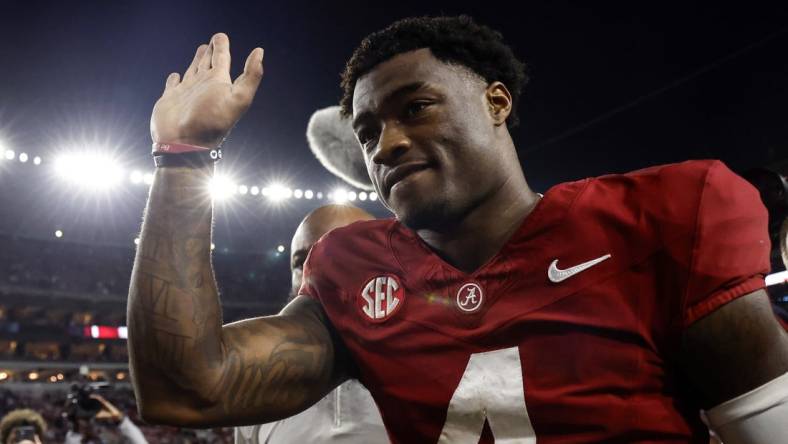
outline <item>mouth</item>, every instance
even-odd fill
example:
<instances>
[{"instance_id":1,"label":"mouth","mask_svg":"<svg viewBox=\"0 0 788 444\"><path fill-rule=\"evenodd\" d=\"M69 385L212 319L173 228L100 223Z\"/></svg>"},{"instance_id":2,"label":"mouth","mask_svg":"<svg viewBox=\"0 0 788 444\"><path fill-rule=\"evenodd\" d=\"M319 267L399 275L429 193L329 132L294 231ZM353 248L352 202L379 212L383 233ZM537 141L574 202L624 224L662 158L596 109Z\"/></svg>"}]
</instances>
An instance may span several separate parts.
<instances>
[{"instance_id":1,"label":"mouth","mask_svg":"<svg viewBox=\"0 0 788 444\"><path fill-rule=\"evenodd\" d=\"M387 195L390 195L392 189L397 183L401 182L410 176L416 173L430 168L429 164L425 162L412 162L400 165L392 169L386 173L383 179L383 187Z\"/></svg>"}]
</instances>

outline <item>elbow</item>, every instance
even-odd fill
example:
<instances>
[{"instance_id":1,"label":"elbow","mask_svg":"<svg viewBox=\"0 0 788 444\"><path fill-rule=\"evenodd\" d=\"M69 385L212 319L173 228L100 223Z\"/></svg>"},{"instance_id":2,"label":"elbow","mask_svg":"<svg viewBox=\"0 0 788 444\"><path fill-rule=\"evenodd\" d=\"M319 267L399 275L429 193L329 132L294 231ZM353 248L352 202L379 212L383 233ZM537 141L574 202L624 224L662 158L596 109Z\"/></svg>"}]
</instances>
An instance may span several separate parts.
<instances>
[{"instance_id":1,"label":"elbow","mask_svg":"<svg viewBox=\"0 0 788 444\"><path fill-rule=\"evenodd\" d=\"M150 403L138 402L137 408L139 417L146 423L152 425L171 425L176 426L177 419L167 415L165 410L150 407Z\"/></svg>"},{"instance_id":2,"label":"elbow","mask_svg":"<svg viewBox=\"0 0 788 444\"><path fill-rule=\"evenodd\" d=\"M184 406L167 405L146 403L138 403L138 413L140 418L146 423L152 425L161 425L177 427L194 428L204 428L216 426L209 418L205 411L203 411Z\"/></svg>"}]
</instances>

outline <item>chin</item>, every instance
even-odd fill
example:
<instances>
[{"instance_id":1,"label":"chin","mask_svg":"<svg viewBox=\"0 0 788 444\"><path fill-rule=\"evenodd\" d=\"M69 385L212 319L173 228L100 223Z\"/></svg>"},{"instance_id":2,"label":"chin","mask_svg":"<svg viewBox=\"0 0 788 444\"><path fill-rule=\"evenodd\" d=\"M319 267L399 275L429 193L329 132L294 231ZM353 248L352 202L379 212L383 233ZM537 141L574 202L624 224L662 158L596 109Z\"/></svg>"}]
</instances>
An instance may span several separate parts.
<instances>
[{"instance_id":1,"label":"chin","mask_svg":"<svg viewBox=\"0 0 788 444\"><path fill-rule=\"evenodd\" d=\"M395 214L400 223L414 231L421 230L439 230L451 225L451 215L445 202L422 202L417 205L410 206L399 211L395 211Z\"/></svg>"}]
</instances>

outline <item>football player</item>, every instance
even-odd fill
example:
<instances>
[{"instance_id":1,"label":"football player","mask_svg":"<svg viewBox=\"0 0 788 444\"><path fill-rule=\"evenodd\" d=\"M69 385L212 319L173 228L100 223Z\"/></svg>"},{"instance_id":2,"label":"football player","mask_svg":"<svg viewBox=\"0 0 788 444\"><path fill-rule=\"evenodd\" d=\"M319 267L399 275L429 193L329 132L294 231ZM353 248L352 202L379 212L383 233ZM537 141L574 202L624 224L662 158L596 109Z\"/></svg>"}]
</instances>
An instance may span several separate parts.
<instances>
[{"instance_id":1,"label":"football player","mask_svg":"<svg viewBox=\"0 0 788 444\"><path fill-rule=\"evenodd\" d=\"M788 337L773 316L762 278L769 270L766 213L754 189L719 161L693 161L557 185L541 195L528 188L508 127L517 124L517 103L525 81L524 68L498 33L465 17L407 18L367 37L351 57L343 77L343 109L351 116L371 181L395 219L362 222L333 231L314 246L305 265L301 292L279 315L224 325L210 262L211 204L201 185L211 176L221 141L250 104L262 76L262 48L253 50L239 79L229 78L229 37L219 33L199 48L185 75L171 74L153 112L151 126L157 165L132 278L129 301L130 359L140 411L145 420L184 426L233 425L280 419L307 408L348 378L357 375L375 399L391 440L396 443L515 442L708 442L708 433L697 413L702 407L726 444L779 442L788 436Z\"/></svg>"}]
</instances>

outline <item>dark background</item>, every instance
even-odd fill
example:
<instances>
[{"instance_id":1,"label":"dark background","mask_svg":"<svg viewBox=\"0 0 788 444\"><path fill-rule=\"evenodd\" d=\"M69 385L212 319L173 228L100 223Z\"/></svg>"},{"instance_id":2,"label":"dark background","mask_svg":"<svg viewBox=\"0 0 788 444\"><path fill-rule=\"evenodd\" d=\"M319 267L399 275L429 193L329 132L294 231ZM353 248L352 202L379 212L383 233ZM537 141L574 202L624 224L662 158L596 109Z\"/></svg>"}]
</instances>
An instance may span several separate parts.
<instances>
[{"instance_id":1,"label":"dark background","mask_svg":"<svg viewBox=\"0 0 788 444\"><path fill-rule=\"evenodd\" d=\"M360 38L404 16L466 13L501 31L530 68L531 81L522 97L521 124L513 133L529 183L540 192L562 181L694 158L720 158L739 171L756 166L784 168L788 154L788 126L785 119L788 100L788 15L784 4L748 2L738 4L677 2L399 2L144 2L92 1L2 1L0 8L0 144L46 159L40 167L0 160L0 234L14 237L52 239L56 228L65 232L62 242L86 242L129 246L138 232L147 188L125 183L108 194L75 190L54 178L47 161L61 152L95 145L118 157L127 169L151 171L149 115L169 72L185 70L196 46L220 30L230 35L235 78L248 52L257 45L265 48L265 77L254 103L227 141L222 171L249 185L285 180L291 187L330 190L341 183L323 170L308 150L305 138L306 121L314 110L339 102L339 73ZM218 253L265 252L288 242L298 220L320 202L292 199L276 207L260 197L242 196L217 205L216 241ZM377 202L360 204L380 216L388 214Z\"/></svg>"}]
</instances>

